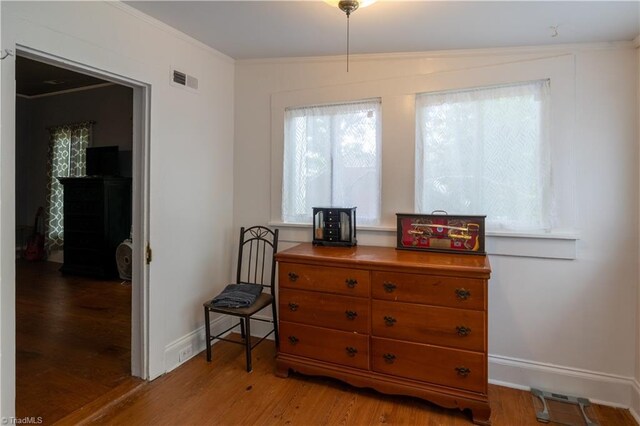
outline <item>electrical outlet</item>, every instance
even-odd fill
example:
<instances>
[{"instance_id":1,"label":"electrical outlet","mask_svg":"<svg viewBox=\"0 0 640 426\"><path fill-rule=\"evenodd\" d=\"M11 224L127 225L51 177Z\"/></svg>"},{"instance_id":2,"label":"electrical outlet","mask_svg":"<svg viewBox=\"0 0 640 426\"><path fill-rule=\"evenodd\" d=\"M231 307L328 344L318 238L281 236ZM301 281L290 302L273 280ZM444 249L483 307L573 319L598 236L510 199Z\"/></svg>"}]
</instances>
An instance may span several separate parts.
<instances>
[{"instance_id":1,"label":"electrical outlet","mask_svg":"<svg viewBox=\"0 0 640 426\"><path fill-rule=\"evenodd\" d=\"M191 357L192 355L192 345L189 345L180 350L179 355L179 362L181 363L185 361Z\"/></svg>"}]
</instances>

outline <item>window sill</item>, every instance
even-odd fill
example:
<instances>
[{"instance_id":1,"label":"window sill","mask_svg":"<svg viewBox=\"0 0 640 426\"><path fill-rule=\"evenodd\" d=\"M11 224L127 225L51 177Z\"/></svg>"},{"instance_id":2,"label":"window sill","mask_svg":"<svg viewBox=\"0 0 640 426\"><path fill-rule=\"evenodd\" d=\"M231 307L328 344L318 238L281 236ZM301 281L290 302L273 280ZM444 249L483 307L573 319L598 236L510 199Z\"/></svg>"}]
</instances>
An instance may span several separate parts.
<instances>
[{"instance_id":1,"label":"window sill","mask_svg":"<svg viewBox=\"0 0 640 426\"><path fill-rule=\"evenodd\" d=\"M486 233L486 250L489 255L573 260L577 258L577 242L580 236L574 232L562 231L547 233L517 233L500 231ZM357 226L358 238L358 243L362 245L385 246L396 247L396 226L372 226ZM294 243L311 242L312 238L311 224L303 223L284 223L280 221L271 221L267 225L280 229L280 241L287 243Z\"/></svg>"}]
</instances>

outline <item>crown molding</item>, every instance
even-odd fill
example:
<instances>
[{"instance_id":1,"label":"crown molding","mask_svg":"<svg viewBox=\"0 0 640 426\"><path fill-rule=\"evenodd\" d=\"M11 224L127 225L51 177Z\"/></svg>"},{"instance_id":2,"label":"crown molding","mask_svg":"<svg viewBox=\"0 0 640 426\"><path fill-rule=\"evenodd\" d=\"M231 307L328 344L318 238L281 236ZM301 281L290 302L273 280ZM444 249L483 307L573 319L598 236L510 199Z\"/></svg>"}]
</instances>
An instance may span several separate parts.
<instances>
[{"instance_id":1,"label":"crown molding","mask_svg":"<svg viewBox=\"0 0 640 426\"><path fill-rule=\"evenodd\" d=\"M445 50L414 52L400 52L365 54L350 54L350 62L360 62L386 60L403 60L483 56L504 56L516 54L545 54L572 53L582 51L617 49L628 49L637 48L635 39L634 41L624 41L592 43L561 44L544 46L540 45L534 46L492 48ZM235 60L237 65L250 65L323 62L345 61L345 55L329 55L327 56L288 57ZM640 35L636 40L640 41Z\"/></svg>"},{"instance_id":2,"label":"crown molding","mask_svg":"<svg viewBox=\"0 0 640 426\"><path fill-rule=\"evenodd\" d=\"M106 82L108 83L103 83L87 86L51 92L35 95L27 95L16 93L16 96L21 98L28 99L36 99L66 94L97 89L100 88L117 85L116 83Z\"/></svg>"}]
</instances>

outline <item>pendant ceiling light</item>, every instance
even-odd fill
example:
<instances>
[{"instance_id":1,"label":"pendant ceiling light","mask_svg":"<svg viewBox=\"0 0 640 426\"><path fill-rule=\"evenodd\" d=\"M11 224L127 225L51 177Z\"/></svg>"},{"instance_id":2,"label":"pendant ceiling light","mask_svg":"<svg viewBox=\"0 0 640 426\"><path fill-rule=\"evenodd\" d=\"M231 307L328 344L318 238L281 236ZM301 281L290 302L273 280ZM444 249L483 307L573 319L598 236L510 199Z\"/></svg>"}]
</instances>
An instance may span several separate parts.
<instances>
[{"instance_id":1,"label":"pendant ceiling light","mask_svg":"<svg viewBox=\"0 0 640 426\"><path fill-rule=\"evenodd\" d=\"M349 70L349 19L351 14L359 8L363 8L372 4L377 0L325 0L325 2L335 7L336 6L346 14L347 20L347 33L346 37L347 43L347 73Z\"/></svg>"}]
</instances>

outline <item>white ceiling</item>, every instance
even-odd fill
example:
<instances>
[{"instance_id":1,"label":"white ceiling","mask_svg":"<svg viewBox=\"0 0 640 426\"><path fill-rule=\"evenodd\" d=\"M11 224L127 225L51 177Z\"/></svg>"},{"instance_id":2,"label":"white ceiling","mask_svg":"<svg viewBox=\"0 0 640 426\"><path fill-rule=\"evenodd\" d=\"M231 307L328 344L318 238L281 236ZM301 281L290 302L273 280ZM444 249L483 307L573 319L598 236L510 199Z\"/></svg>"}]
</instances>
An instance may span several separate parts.
<instances>
[{"instance_id":1,"label":"white ceiling","mask_svg":"<svg viewBox=\"0 0 640 426\"><path fill-rule=\"evenodd\" d=\"M624 41L633 40L640 32L640 1L390 1L380 0L371 6L355 11L351 17L351 53L413 52L439 50L522 46L591 42ZM346 16L339 10L319 1L128 1L129 5L179 30L235 59L335 55L344 54L346 47ZM557 27L557 36L554 31L551 27Z\"/></svg>"}]
</instances>

